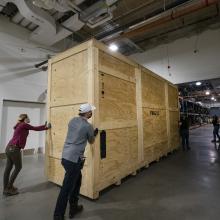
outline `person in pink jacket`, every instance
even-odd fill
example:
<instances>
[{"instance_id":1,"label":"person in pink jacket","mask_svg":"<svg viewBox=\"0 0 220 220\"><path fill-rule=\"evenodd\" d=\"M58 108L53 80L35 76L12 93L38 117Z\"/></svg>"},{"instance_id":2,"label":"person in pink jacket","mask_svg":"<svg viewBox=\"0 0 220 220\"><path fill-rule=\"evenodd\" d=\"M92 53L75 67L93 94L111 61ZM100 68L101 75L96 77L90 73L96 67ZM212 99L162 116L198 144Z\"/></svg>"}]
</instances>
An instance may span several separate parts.
<instances>
[{"instance_id":1,"label":"person in pink jacket","mask_svg":"<svg viewBox=\"0 0 220 220\"><path fill-rule=\"evenodd\" d=\"M3 194L7 196L15 195L19 193L17 188L13 186L15 180L17 176L22 168L21 151L21 150L25 148L26 143L29 132L29 130L40 131L46 130L51 128L50 122L49 124L45 123L45 125L37 126L33 126L29 124L30 120L27 114L21 114L18 119L17 123L14 127L14 133L12 138L9 142L7 146L5 151L7 160L5 169L4 174L3 187ZM13 166L15 167L11 175L11 173Z\"/></svg>"}]
</instances>

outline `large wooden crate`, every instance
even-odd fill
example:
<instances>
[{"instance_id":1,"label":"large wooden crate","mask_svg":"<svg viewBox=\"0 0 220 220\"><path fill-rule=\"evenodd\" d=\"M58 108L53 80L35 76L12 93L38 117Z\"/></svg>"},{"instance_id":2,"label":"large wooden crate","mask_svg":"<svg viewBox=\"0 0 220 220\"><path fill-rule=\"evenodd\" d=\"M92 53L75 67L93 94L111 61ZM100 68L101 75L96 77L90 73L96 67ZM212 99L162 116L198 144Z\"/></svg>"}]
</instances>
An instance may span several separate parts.
<instances>
[{"instance_id":1,"label":"large wooden crate","mask_svg":"<svg viewBox=\"0 0 220 220\"><path fill-rule=\"evenodd\" d=\"M81 189L81 194L90 198L94 199L98 197L101 190L113 184L119 184L121 179L131 174L135 174L138 169L145 166L176 148L179 144L178 124L179 112L177 104L178 96L176 87L162 78L123 56L117 53L112 53L102 44L94 40L91 40L56 56L49 61L48 88L48 119L52 124L52 129L47 133L46 156L46 173L49 180L60 185L62 182L64 171L60 163L62 150L67 131L67 126L69 121L72 117L77 116L80 104L88 102L93 104L97 107L90 121L94 126L99 128L99 133L94 144L86 147L85 155L87 159L83 171L83 181ZM101 130L106 132L106 147L100 143Z\"/></svg>"}]
</instances>

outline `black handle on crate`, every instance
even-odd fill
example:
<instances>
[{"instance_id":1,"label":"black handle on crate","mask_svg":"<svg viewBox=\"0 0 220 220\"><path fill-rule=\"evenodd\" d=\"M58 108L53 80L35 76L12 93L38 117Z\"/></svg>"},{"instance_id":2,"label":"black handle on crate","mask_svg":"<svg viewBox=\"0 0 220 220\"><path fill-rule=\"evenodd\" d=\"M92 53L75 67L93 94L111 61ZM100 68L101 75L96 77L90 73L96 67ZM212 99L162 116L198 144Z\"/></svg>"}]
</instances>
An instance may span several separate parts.
<instances>
[{"instance_id":1,"label":"black handle on crate","mask_svg":"<svg viewBox=\"0 0 220 220\"><path fill-rule=\"evenodd\" d=\"M100 133L100 155L101 159L107 158L106 157L106 131L104 130L103 129Z\"/></svg>"}]
</instances>

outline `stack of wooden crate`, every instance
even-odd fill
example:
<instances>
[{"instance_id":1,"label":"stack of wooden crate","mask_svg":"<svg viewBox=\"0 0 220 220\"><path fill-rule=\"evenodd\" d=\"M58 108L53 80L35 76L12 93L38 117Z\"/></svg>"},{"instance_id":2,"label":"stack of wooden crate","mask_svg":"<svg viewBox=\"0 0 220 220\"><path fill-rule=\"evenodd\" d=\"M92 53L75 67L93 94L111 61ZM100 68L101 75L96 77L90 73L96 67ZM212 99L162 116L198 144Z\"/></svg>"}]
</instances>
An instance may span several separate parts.
<instances>
[{"instance_id":1,"label":"stack of wooden crate","mask_svg":"<svg viewBox=\"0 0 220 220\"><path fill-rule=\"evenodd\" d=\"M135 174L137 170L156 160L177 148L179 145L178 122L179 118L178 99L178 92L176 87L169 82L120 54L110 52L107 47L95 40L91 40L84 43L56 56L49 61L48 88L48 119L52 124L52 129L47 133L46 156L46 171L48 180L61 185L64 173L60 162L63 145L67 131L67 127L69 120L73 117L78 115L78 111L80 104L88 102L93 104L97 107L90 122L96 127L98 127L100 132L94 144L87 146L85 154L87 158L83 171L83 181L81 189L81 194L90 198L94 199L98 197L101 190L113 184L120 184L121 179L131 174Z\"/></svg>"}]
</instances>

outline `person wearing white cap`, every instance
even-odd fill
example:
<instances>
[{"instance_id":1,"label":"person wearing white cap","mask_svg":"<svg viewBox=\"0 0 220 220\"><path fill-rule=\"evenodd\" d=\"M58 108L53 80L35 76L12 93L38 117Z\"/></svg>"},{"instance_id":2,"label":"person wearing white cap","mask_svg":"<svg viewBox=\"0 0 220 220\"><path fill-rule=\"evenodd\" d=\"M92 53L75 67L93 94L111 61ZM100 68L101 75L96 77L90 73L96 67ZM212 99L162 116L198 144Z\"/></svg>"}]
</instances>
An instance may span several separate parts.
<instances>
[{"instance_id":1,"label":"person wearing white cap","mask_svg":"<svg viewBox=\"0 0 220 220\"><path fill-rule=\"evenodd\" d=\"M73 218L75 214L80 213L83 209L83 205L78 205L79 195L81 184L82 174L81 176L81 171L85 159L83 157L87 141L91 144L93 144L95 140L95 136L99 133L97 128L94 130L93 126L87 120L92 117L92 111L96 109L93 105L87 103L81 105L79 109L79 117L75 117L71 119L68 125L68 130L62 154L62 161L61 163L64 168L66 172L64 177L63 184L58 197L54 213L54 220L63 220L64 218L66 207L69 199L70 208L69 211L69 218Z\"/></svg>"}]
</instances>

